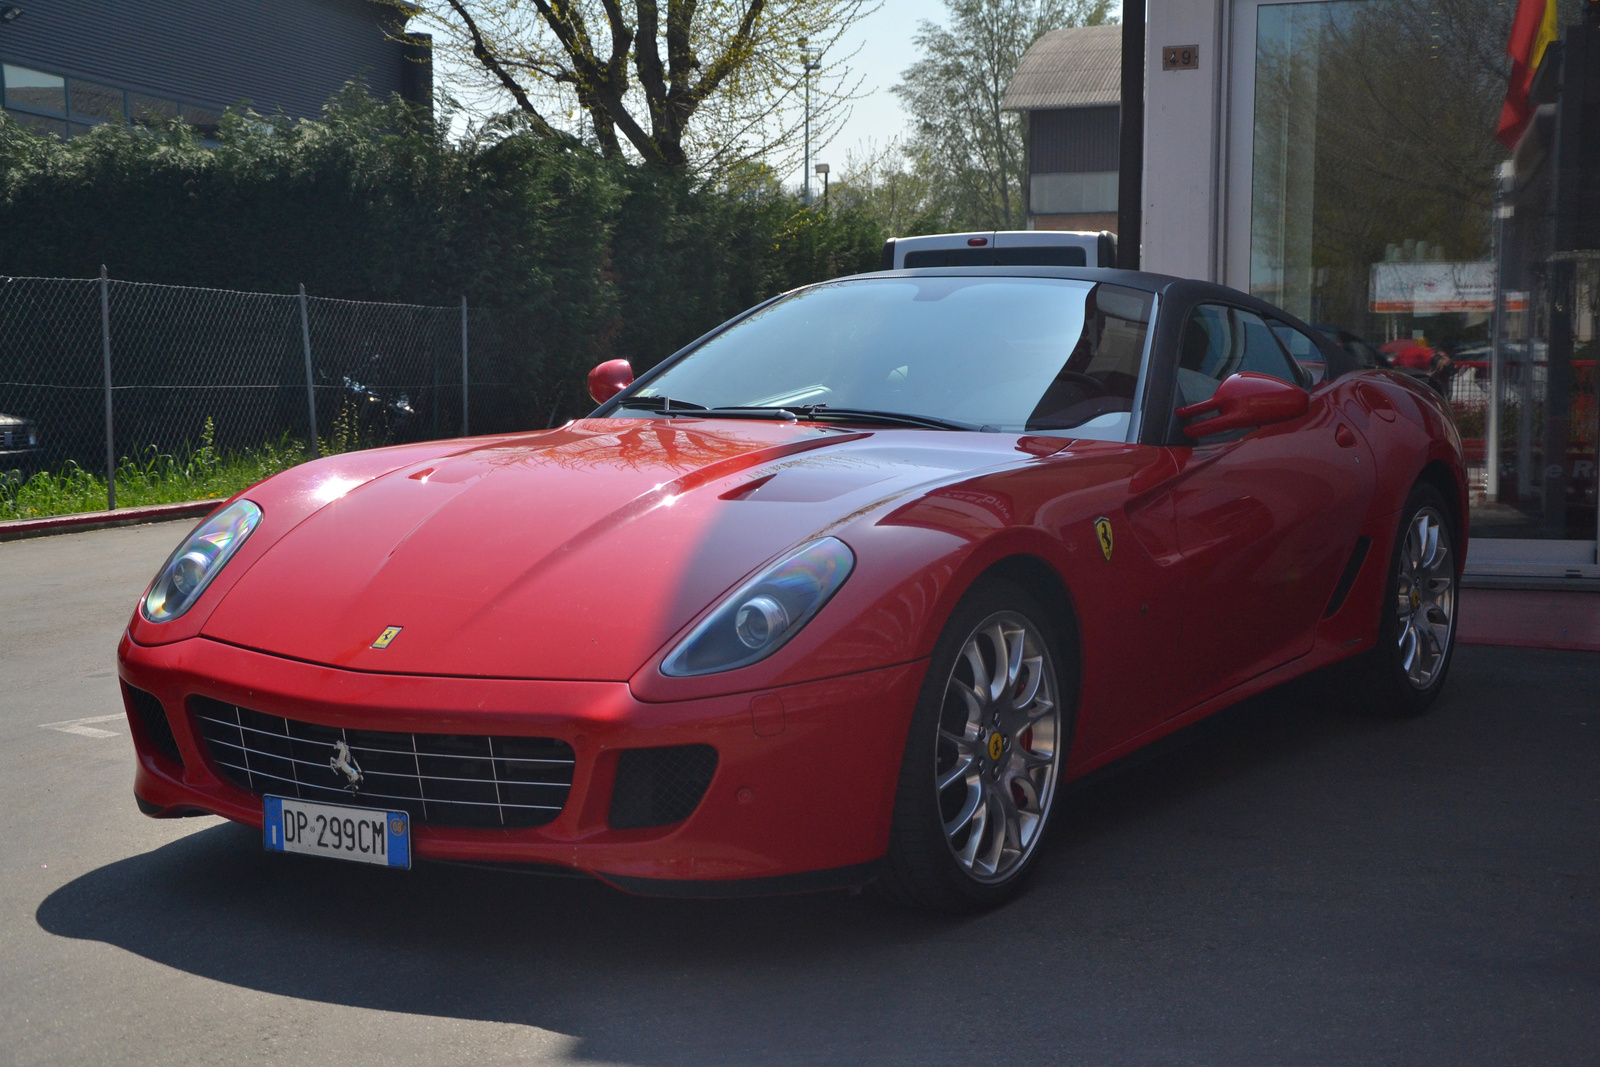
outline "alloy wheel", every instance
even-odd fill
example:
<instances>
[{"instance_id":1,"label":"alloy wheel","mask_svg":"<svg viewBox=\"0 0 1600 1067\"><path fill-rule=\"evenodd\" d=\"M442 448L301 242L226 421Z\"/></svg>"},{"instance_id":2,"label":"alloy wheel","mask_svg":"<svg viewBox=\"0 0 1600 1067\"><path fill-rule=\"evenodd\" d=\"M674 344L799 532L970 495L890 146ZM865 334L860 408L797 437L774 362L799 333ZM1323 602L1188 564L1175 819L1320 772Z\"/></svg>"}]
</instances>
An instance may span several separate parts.
<instances>
[{"instance_id":1,"label":"alloy wheel","mask_svg":"<svg viewBox=\"0 0 1600 1067\"><path fill-rule=\"evenodd\" d=\"M1410 685L1420 691L1428 689L1437 678L1449 650L1455 618L1455 570L1447 526L1441 514L1432 507L1422 507L1411 519L1400 556L1397 588L1398 648L1401 666Z\"/></svg>"},{"instance_id":2,"label":"alloy wheel","mask_svg":"<svg viewBox=\"0 0 1600 1067\"><path fill-rule=\"evenodd\" d=\"M1057 681L1043 635L1023 615L1005 610L986 618L966 639L945 686L935 757L935 784L946 841L962 870L976 881L987 884L1002 883L1022 868L1038 843L1053 798L1062 721Z\"/></svg>"}]
</instances>

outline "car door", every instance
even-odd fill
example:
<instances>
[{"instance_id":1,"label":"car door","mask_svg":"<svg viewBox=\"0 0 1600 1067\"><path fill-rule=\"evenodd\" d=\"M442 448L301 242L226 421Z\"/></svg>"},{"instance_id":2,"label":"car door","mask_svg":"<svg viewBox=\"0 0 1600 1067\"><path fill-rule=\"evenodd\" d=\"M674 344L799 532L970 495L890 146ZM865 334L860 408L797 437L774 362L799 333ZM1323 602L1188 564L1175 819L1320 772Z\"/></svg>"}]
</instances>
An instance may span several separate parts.
<instances>
[{"instance_id":1,"label":"car door","mask_svg":"<svg viewBox=\"0 0 1600 1067\"><path fill-rule=\"evenodd\" d=\"M1309 651L1316 627L1351 553L1375 485L1371 454L1332 400L1333 389L1324 385L1311 394L1308 414L1292 421L1191 443L1179 435L1171 446L1179 468L1172 491L1182 571L1184 621L1178 661L1187 708ZM1174 408L1208 398L1226 377L1244 370L1267 374L1304 386L1308 377L1296 367L1265 321L1252 312L1216 303L1193 307L1183 329Z\"/></svg>"}]
</instances>

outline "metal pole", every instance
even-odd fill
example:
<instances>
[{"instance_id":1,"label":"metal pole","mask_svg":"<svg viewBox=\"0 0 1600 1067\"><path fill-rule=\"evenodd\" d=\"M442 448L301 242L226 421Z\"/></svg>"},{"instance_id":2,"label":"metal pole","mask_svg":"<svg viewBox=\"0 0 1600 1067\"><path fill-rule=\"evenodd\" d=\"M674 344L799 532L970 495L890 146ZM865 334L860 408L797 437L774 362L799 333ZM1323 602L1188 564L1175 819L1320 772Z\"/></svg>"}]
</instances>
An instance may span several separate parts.
<instances>
[{"instance_id":1,"label":"metal pole","mask_svg":"<svg viewBox=\"0 0 1600 1067\"><path fill-rule=\"evenodd\" d=\"M803 66L805 85L804 156L803 172L804 182L804 190L803 201L806 208L811 205L810 139L810 108L809 91L811 71L810 60L803 55Z\"/></svg>"},{"instance_id":2,"label":"metal pole","mask_svg":"<svg viewBox=\"0 0 1600 1067\"><path fill-rule=\"evenodd\" d=\"M320 457L320 448L314 390L314 377L311 346L309 334L308 303L305 287L302 282L299 286L299 306L302 335L311 444L314 459Z\"/></svg>"},{"instance_id":3,"label":"metal pole","mask_svg":"<svg viewBox=\"0 0 1600 1067\"><path fill-rule=\"evenodd\" d=\"M461 299L461 348L462 370L462 437L469 436L469 382L468 371L469 367L468 330L468 304L464 294Z\"/></svg>"},{"instance_id":4,"label":"metal pole","mask_svg":"<svg viewBox=\"0 0 1600 1067\"><path fill-rule=\"evenodd\" d=\"M1494 303L1491 325L1491 366L1490 399L1485 422L1485 452L1486 460L1485 497L1492 502L1499 500L1500 438L1501 403L1503 380L1503 362L1502 347L1505 335L1505 219L1514 209L1504 201L1514 173L1513 165L1508 161L1498 167L1495 200L1495 280L1493 289Z\"/></svg>"},{"instance_id":5,"label":"metal pole","mask_svg":"<svg viewBox=\"0 0 1600 1067\"><path fill-rule=\"evenodd\" d=\"M1517 480L1517 497L1519 501L1530 496L1532 492L1532 439L1533 407L1535 400L1535 372L1538 366L1533 359L1533 340L1530 333L1529 340L1525 343L1519 359L1519 378L1518 445L1516 470ZM1530 290L1530 312L1532 309L1532 294Z\"/></svg>"},{"instance_id":6,"label":"metal pole","mask_svg":"<svg viewBox=\"0 0 1600 1067\"><path fill-rule=\"evenodd\" d=\"M1136 270L1141 266L1143 153L1145 106L1146 0L1124 0L1122 16L1120 97L1117 267Z\"/></svg>"},{"instance_id":7,"label":"metal pole","mask_svg":"<svg viewBox=\"0 0 1600 1067\"><path fill-rule=\"evenodd\" d=\"M803 163L803 203L808 209L811 205L810 120L810 79L813 71L820 69L820 52L814 53L809 50L807 38L797 39L801 49L802 68L804 81L804 140Z\"/></svg>"},{"instance_id":8,"label":"metal pole","mask_svg":"<svg viewBox=\"0 0 1600 1067\"><path fill-rule=\"evenodd\" d=\"M100 276L104 395L105 453L107 488L107 510L115 510L115 454L114 450L109 299L109 284L106 266L102 264Z\"/></svg>"}]
</instances>

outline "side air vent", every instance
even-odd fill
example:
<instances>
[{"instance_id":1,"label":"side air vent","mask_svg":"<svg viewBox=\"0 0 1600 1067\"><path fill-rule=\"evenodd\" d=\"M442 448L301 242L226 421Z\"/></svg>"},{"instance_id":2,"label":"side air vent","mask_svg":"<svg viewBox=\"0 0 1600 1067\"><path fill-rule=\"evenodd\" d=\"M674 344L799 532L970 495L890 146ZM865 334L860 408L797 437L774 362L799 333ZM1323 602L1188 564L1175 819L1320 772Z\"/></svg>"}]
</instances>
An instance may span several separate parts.
<instances>
[{"instance_id":1,"label":"side air vent","mask_svg":"<svg viewBox=\"0 0 1600 1067\"><path fill-rule=\"evenodd\" d=\"M1328 604L1324 614L1324 618L1332 617L1341 608L1353 585L1369 552L1371 545L1371 538L1361 536L1358 540Z\"/></svg>"},{"instance_id":2,"label":"side air vent","mask_svg":"<svg viewBox=\"0 0 1600 1067\"><path fill-rule=\"evenodd\" d=\"M620 754L609 814L609 825L615 829L632 829L670 825L688 817L701 801L714 775L718 758L713 746L698 744L626 750Z\"/></svg>"},{"instance_id":3,"label":"side air vent","mask_svg":"<svg viewBox=\"0 0 1600 1067\"><path fill-rule=\"evenodd\" d=\"M163 705L157 697L150 693L123 683L122 687L128 703L132 706L146 737L157 752L181 767L183 762Z\"/></svg>"}]
</instances>

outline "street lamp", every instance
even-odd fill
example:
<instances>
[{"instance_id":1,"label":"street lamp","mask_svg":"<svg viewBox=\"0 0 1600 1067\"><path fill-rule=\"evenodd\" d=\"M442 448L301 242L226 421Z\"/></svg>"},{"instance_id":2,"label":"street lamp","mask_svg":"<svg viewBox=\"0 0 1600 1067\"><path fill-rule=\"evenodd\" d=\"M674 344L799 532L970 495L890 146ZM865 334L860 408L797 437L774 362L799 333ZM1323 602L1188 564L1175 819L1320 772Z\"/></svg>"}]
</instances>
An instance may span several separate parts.
<instances>
[{"instance_id":1,"label":"street lamp","mask_svg":"<svg viewBox=\"0 0 1600 1067\"><path fill-rule=\"evenodd\" d=\"M807 38L802 37L796 42L800 45L805 91L804 150L803 179L803 202L806 207L811 206L810 128L810 79L813 72L820 69L821 52L809 49Z\"/></svg>"},{"instance_id":2,"label":"street lamp","mask_svg":"<svg viewBox=\"0 0 1600 1067\"><path fill-rule=\"evenodd\" d=\"M830 168L829 164L825 163L817 163L814 168L814 172L822 177L824 181L823 200L825 210L828 202L828 187Z\"/></svg>"}]
</instances>

